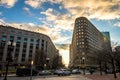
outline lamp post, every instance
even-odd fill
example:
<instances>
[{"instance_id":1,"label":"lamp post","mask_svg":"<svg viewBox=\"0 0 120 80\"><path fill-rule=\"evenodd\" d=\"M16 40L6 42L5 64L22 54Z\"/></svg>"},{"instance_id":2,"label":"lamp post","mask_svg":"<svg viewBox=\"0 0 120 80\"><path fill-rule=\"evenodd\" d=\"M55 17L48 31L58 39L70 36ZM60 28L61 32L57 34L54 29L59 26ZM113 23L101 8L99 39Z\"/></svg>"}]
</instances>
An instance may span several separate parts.
<instances>
[{"instance_id":1,"label":"lamp post","mask_svg":"<svg viewBox=\"0 0 120 80\"><path fill-rule=\"evenodd\" d=\"M32 80L32 73L33 63L33 59L31 62L31 71L30 80Z\"/></svg>"},{"instance_id":2,"label":"lamp post","mask_svg":"<svg viewBox=\"0 0 120 80\"><path fill-rule=\"evenodd\" d=\"M115 50L113 48L112 55L113 55L112 58L112 64L113 68L114 78L117 78L116 71L115 58Z\"/></svg>"},{"instance_id":3,"label":"lamp post","mask_svg":"<svg viewBox=\"0 0 120 80\"><path fill-rule=\"evenodd\" d=\"M0 44L0 56L3 56L4 47L5 45L3 41L1 41ZM1 69L3 65L2 63L2 66L0 66Z\"/></svg>"},{"instance_id":4,"label":"lamp post","mask_svg":"<svg viewBox=\"0 0 120 80\"><path fill-rule=\"evenodd\" d=\"M82 63L83 73L85 76L85 57L82 57Z\"/></svg>"},{"instance_id":5,"label":"lamp post","mask_svg":"<svg viewBox=\"0 0 120 80\"><path fill-rule=\"evenodd\" d=\"M6 61L7 61L6 68L6 70L4 80L7 80L7 76L8 72L9 63L13 61L11 52L13 51L14 47L16 44L17 43L8 41L7 46L8 44L8 49Z\"/></svg>"},{"instance_id":6,"label":"lamp post","mask_svg":"<svg viewBox=\"0 0 120 80\"><path fill-rule=\"evenodd\" d=\"M46 58L47 69L49 69L49 62L50 58Z\"/></svg>"}]
</instances>

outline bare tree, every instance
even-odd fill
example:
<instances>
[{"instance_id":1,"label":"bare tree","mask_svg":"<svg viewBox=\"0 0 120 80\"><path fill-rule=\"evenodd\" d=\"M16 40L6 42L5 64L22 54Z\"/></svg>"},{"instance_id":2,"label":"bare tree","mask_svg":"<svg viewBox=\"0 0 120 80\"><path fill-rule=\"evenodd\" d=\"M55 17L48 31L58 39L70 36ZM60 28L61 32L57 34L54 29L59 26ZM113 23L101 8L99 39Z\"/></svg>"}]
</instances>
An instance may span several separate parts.
<instances>
[{"instance_id":1,"label":"bare tree","mask_svg":"<svg viewBox=\"0 0 120 80\"><path fill-rule=\"evenodd\" d=\"M34 60L36 68L37 69L44 69L44 65L46 60L45 61L46 57L46 54L45 56L44 51L42 47L41 49L36 51L35 56L35 62Z\"/></svg>"}]
</instances>

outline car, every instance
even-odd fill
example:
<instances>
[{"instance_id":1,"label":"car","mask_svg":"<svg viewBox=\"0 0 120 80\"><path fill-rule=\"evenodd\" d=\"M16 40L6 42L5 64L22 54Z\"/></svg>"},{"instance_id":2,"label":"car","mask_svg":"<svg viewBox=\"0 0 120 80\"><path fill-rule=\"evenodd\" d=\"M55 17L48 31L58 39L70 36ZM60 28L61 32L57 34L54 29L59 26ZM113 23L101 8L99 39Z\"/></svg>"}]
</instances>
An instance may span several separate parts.
<instances>
[{"instance_id":1,"label":"car","mask_svg":"<svg viewBox=\"0 0 120 80\"><path fill-rule=\"evenodd\" d=\"M71 72L69 70L65 69L58 69L60 70L56 70L55 73L56 74L59 76L62 76L71 75Z\"/></svg>"},{"instance_id":2,"label":"car","mask_svg":"<svg viewBox=\"0 0 120 80\"><path fill-rule=\"evenodd\" d=\"M16 75L19 76L30 76L31 74L31 69L29 68L18 68L16 71ZM32 69L32 74L33 76L37 75L38 71L34 69Z\"/></svg>"},{"instance_id":3,"label":"car","mask_svg":"<svg viewBox=\"0 0 120 80\"><path fill-rule=\"evenodd\" d=\"M39 71L38 75L52 75L52 72L49 70L41 70L43 71Z\"/></svg>"},{"instance_id":4,"label":"car","mask_svg":"<svg viewBox=\"0 0 120 80\"><path fill-rule=\"evenodd\" d=\"M53 74L56 75L59 73L59 70L55 70Z\"/></svg>"},{"instance_id":5,"label":"car","mask_svg":"<svg viewBox=\"0 0 120 80\"><path fill-rule=\"evenodd\" d=\"M77 69L73 69L72 72L72 74L81 74L81 70Z\"/></svg>"},{"instance_id":6,"label":"car","mask_svg":"<svg viewBox=\"0 0 120 80\"><path fill-rule=\"evenodd\" d=\"M106 72L110 74L114 73L113 72L113 69L107 69Z\"/></svg>"}]
</instances>

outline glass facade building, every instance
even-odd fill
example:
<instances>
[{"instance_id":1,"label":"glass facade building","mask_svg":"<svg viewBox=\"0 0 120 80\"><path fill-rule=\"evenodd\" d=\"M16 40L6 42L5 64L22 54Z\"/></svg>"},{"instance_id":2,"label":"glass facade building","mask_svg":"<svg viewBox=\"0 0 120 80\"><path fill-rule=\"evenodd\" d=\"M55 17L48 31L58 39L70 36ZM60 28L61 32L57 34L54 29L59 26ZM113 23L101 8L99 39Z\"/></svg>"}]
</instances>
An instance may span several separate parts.
<instances>
[{"instance_id":1,"label":"glass facade building","mask_svg":"<svg viewBox=\"0 0 120 80\"><path fill-rule=\"evenodd\" d=\"M46 58L49 58L52 65L52 60L57 54L58 56L57 52L58 54L57 50L58 51L53 43L50 38L46 35L39 33L23 30L15 28L8 26L4 26L0 25L0 61L1 65L0 63L1 66L5 66L5 64L7 56L8 50L7 51L8 46L7 43L8 41L15 42L16 44L16 45L11 53L14 60L13 62L14 62L21 65L30 64L31 60L34 60L36 51L41 49L41 47L46 55Z\"/></svg>"}]
</instances>

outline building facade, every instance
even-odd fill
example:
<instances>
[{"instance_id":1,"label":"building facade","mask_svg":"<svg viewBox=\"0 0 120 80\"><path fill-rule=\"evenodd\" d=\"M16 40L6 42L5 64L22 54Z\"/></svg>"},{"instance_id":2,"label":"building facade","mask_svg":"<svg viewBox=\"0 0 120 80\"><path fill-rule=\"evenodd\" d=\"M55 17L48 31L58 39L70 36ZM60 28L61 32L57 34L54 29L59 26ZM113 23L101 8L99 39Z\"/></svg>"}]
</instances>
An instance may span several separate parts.
<instances>
[{"instance_id":1,"label":"building facade","mask_svg":"<svg viewBox=\"0 0 120 80\"><path fill-rule=\"evenodd\" d=\"M10 41L11 42L15 42L16 45L14 47L11 53L12 54L13 62L14 63L18 64L19 65L25 65L30 64L31 60L34 60L36 51L39 51L41 49L43 50L45 55L45 59L49 59L49 64L52 64L53 58L58 55L59 55L58 51L53 43L50 38L46 35L39 33L19 29L8 26L4 26L0 25L0 45L1 43L0 48L1 46L0 53L0 62L1 67L5 65L6 64L6 60L8 55L8 47L7 43Z\"/></svg>"},{"instance_id":2,"label":"building facade","mask_svg":"<svg viewBox=\"0 0 120 80\"><path fill-rule=\"evenodd\" d=\"M109 40L95 27L87 18L83 17L80 17L76 18L74 26L73 36L72 37L72 41L70 47L70 66L73 67L87 67L94 66L92 67L97 66L95 67L99 66L97 65L98 63L96 59L94 58L97 58L97 54L99 54L99 51L102 50L105 42L105 40ZM110 50L110 46L111 45L107 46ZM81 65L84 63L84 66Z\"/></svg>"}]
</instances>

